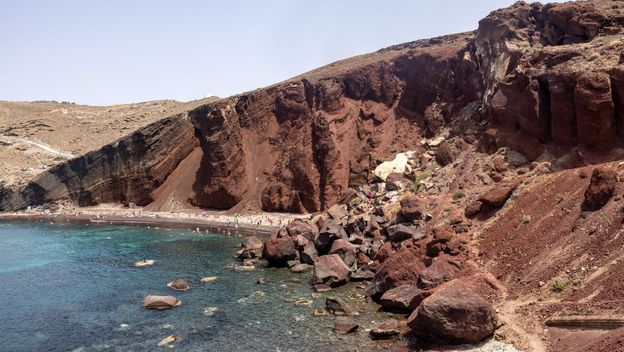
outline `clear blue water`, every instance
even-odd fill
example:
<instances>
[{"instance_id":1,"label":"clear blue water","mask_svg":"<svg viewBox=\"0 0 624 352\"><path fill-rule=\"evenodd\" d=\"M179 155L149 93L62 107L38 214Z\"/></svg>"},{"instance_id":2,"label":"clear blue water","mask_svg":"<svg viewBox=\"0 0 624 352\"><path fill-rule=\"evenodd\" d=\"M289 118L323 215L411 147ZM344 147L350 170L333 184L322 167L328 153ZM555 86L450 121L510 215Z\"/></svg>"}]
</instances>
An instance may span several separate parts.
<instances>
[{"instance_id":1,"label":"clear blue water","mask_svg":"<svg viewBox=\"0 0 624 352\"><path fill-rule=\"evenodd\" d=\"M363 289L352 284L332 293L314 294L308 282L310 274L292 274L286 269L261 269L251 272L234 272L226 267L234 261L232 255L240 244L241 238L206 233L198 234L186 231L117 226L113 227L38 223L0 223L0 337L0 351L150 351L170 349L156 346L165 337L175 333L180 339L171 348L178 351L365 351L378 348L368 339L365 329L376 326L386 316L362 300ZM316 317L311 314L314 308L323 306L326 295L339 295L364 312L357 319L361 326L359 333L346 337L332 333L333 316ZM184 304L166 312L141 309L142 298L149 294L176 295ZM182 293L170 290L165 285L177 278L185 278L191 286L191 290ZM133 263L144 258L156 259L156 265L150 268L134 268ZM315 302L309 306L298 307L294 302L301 299L311 299ZM207 276L218 276L218 280L210 284L201 284L200 279ZM255 282L259 276L265 277L268 283L260 285ZM205 308L218 307L213 315L205 314Z\"/></svg>"}]
</instances>

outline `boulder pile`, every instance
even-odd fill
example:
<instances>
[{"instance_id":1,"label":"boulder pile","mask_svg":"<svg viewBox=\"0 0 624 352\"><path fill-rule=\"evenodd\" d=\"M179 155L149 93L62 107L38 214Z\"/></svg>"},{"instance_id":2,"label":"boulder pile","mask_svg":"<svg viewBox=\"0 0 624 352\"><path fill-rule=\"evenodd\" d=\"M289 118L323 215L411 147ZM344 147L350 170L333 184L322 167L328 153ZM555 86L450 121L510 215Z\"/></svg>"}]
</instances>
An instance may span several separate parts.
<instances>
[{"instance_id":1,"label":"boulder pile","mask_svg":"<svg viewBox=\"0 0 624 352\"><path fill-rule=\"evenodd\" d=\"M459 343L480 341L491 335L496 327L496 319L490 304L462 283L462 278L471 274L470 267L466 262L470 256L466 234L467 221L461 216L445 223L436 217L428 198L411 193L407 167L405 173L384 172L385 182L377 175L378 183L347 190L340 198L340 202L325 213L305 219L298 219L277 231L262 247L262 255L271 266L288 267L294 272L304 272L309 267L313 272L311 283L317 292L327 291L352 281L368 282L367 296L379 302L382 310L411 316L401 333L396 321L381 325L370 333L371 339L390 339L411 330L422 339L440 342ZM479 198L480 208L494 209L502 206L514 189L516 185L502 185ZM357 313L339 298L329 297L326 303L328 311L348 315ZM347 333L353 331L355 324L343 319L336 323L336 331Z\"/></svg>"}]
</instances>

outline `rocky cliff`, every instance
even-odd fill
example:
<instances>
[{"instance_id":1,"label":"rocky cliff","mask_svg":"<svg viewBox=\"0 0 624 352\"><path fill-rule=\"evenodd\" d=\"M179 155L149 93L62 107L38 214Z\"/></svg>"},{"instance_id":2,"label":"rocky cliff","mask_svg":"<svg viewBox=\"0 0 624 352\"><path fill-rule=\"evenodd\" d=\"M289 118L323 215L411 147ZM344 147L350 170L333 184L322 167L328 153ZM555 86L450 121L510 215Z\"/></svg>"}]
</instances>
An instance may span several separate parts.
<instances>
[{"instance_id":1,"label":"rocky cliff","mask_svg":"<svg viewBox=\"0 0 624 352\"><path fill-rule=\"evenodd\" d=\"M549 5L518 3L508 8L493 12L480 22L477 31L402 44L326 66L279 84L201 106L181 115L153 124L97 151L67 162L32 180L25 188L0 190L0 209L7 210L66 199L82 205L104 202L132 202L145 206L165 194L183 194L182 202L205 208L299 212L315 212L332 206L346 189L366 182L379 162L405 150L423 151L420 140L440 136L457 136L479 145L481 152L491 153L503 145L515 149L531 160L547 158L564 168L617 157L624 128L624 69L622 63L624 6L620 1L591 1ZM183 187L166 179L187 157L200 162L192 173L178 171L189 179L183 192L169 192L166 187ZM191 153L197 147L201 148L201 157ZM441 146L452 153L451 145Z\"/></svg>"}]
</instances>

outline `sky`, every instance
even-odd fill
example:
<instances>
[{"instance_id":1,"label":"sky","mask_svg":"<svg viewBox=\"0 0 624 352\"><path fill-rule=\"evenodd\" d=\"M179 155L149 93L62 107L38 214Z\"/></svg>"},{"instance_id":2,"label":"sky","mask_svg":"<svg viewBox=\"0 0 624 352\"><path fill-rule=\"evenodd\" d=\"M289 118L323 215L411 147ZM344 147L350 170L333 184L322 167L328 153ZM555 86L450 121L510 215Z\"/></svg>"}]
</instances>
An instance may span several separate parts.
<instances>
[{"instance_id":1,"label":"sky","mask_svg":"<svg viewBox=\"0 0 624 352\"><path fill-rule=\"evenodd\" d=\"M516 0L438 0L434 1L360 0L229 0L225 1L159 0L117 0L95 1L69 0L0 0L0 100L22 101L45 100L69 101L82 104L106 105L164 99L187 101L213 95L224 97L269 85L335 61L404 42L476 29L479 20L495 9L513 4Z\"/></svg>"}]
</instances>

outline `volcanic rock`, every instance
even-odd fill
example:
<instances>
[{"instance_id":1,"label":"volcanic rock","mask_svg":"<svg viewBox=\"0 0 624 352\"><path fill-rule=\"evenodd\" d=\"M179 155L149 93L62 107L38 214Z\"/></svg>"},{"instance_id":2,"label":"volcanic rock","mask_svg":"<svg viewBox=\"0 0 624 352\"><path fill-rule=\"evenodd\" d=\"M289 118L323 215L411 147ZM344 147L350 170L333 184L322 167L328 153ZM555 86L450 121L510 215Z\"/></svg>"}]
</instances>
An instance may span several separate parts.
<instances>
[{"instance_id":1,"label":"volcanic rock","mask_svg":"<svg viewBox=\"0 0 624 352\"><path fill-rule=\"evenodd\" d=\"M343 334L347 334L352 333L358 330L359 326L359 325L353 322L349 319L345 317L336 317L335 321L334 332L336 333Z\"/></svg>"},{"instance_id":2,"label":"volcanic rock","mask_svg":"<svg viewBox=\"0 0 624 352\"><path fill-rule=\"evenodd\" d=\"M313 242L310 242L307 244L301 249L300 254L300 261L303 263L313 265L318 256L318 253L316 248Z\"/></svg>"},{"instance_id":3,"label":"volcanic rock","mask_svg":"<svg viewBox=\"0 0 624 352\"><path fill-rule=\"evenodd\" d=\"M293 237L300 235L304 237L310 241L312 241L317 237L318 233L318 228L314 225L304 220L296 219L287 225L286 229L289 235Z\"/></svg>"},{"instance_id":4,"label":"volcanic rock","mask_svg":"<svg viewBox=\"0 0 624 352\"><path fill-rule=\"evenodd\" d=\"M461 282L455 281L441 287L430 296L424 299L420 305L409 317L408 324L414 334L423 338L443 343L459 344L466 343L477 343L492 335L496 327L496 321L495 314L490 304Z\"/></svg>"},{"instance_id":5,"label":"volcanic rock","mask_svg":"<svg viewBox=\"0 0 624 352\"><path fill-rule=\"evenodd\" d=\"M413 239L417 240L425 236L422 230L419 229L419 227L407 224L399 224L388 227L386 230L388 235L389 240L393 242L401 242L408 239Z\"/></svg>"},{"instance_id":6,"label":"volcanic rock","mask_svg":"<svg viewBox=\"0 0 624 352\"><path fill-rule=\"evenodd\" d=\"M590 146L595 146L609 144L615 139L616 133L614 105L612 99L612 93L610 79L609 75L605 73L592 72L588 72L579 77L576 86L574 100L574 105L576 109L576 113L577 129L580 141L584 144Z\"/></svg>"},{"instance_id":7,"label":"volcanic rock","mask_svg":"<svg viewBox=\"0 0 624 352\"><path fill-rule=\"evenodd\" d=\"M290 271L294 273L301 273L305 272L310 271L313 269L313 266L308 264L300 263L290 267Z\"/></svg>"},{"instance_id":8,"label":"volcanic rock","mask_svg":"<svg viewBox=\"0 0 624 352\"><path fill-rule=\"evenodd\" d=\"M351 315L356 315L359 313L345 302L341 298L333 297L326 297L326 310L333 314L337 314L338 315L342 314Z\"/></svg>"},{"instance_id":9,"label":"volcanic rock","mask_svg":"<svg viewBox=\"0 0 624 352\"><path fill-rule=\"evenodd\" d=\"M401 213L406 220L409 221L419 220L422 216L424 210L421 204L421 200L417 196L412 194L408 194L400 200L401 209Z\"/></svg>"},{"instance_id":10,"label":"volcanic rock","mask_svg":"<svg viewBox=\"0 0 624 352\"><path fill-rule=\"evenodd\" d=\"M344 229L342 225L334 220L329 220L325 222L323 227L319 232L318 236L313 240L318 249L326 252L330 249L332 244L335 240L340 239L348 240L348 236Z\"/></svg>"},{"instance_id":11,"label":"volcanic rock","mask_svg":"<svg viewBox=\"0 0 624 352\"><path fill-rule=\"evenodd\" d=\"M263 243L258 237L254 236L250 236L250 237L245 238L241 244L241 248L245 249L256 250L260 249L263 247Z\"/></svg>"},{"instance_id":12,"label":"volcanic rock","mask_svg":"<svg viewBox=\"0 0 624 352\"><path fill-rule=\"evenodd\" d=\"M348 282L351 272L339 255L335 254L319 256L314 264L313 284L323 284L333 287L342 285Z\"/></svg>"},{"instance_id":13,"label":"volcanic rock","mask_svg":"<svg viewBox=\"0 0 624 352\"><path fill-rule=\"evenodd\" d=\"M394 338L399 336L401 332L400 329L399 322L395 319L390 319L382 324L377 328L370 330L369 334L372 340L386 340Z\"/></svg>"},{"instance_id":14,"label":"volcanic rock","mask_svg":"<svg viewBox=\"0 0 624 352\"><path fill-rule=\"evenodd\" d=\"M583 204L582 205L583 210L592 211L598 210L606 204L613 195L618 178L617 173L610 169L597 167L593 170L589 185L585 191Z\"/></svg>"},{"instance_id":15,"label":"volcanic rock","mask_svg":"<svg viewBox=\"0 0 624 352\"><path fill-rule=\"evenodd\" d=\"M452 280L456 275L463 268L463 264L458 260L447 255L443 255L434 259L432 264L425 269L421 271L419 278L419 286L428 289L432 289L445 282Z\"/></svg>"},{"instance_id":16,"label":"volcanic rock","mask_svg":"<svg viewBox=\"0 0 624 352\"><path fill-rule=\"evenodd\" d=\"M265 242L262 252L262 256L273 266L284 266L287 261L297 259L298 255L295 245L294 239L290 237L273 237Z\"/></svg>"},{"instance_id":17,"label":"volcanic rock","mask_svg":"<svg viewBox=\"0 0 624 352\"><path fill-rule=\"evenodd\" d=\"M356 272L351 275L351 281L366 281L373 280L375 276L375 273L368 269L363 268L359 268Z\"/></svg>"},{"instance_id":18,"label":"volcanic rock","mask_svg":"<svg viewBox=\"0 0 624 352\"><path fill-rule=\"evenodd\" d=\"M346 265L346 266L351 267L355 264L356 260L356 247L352 244L342 239L339 239L334 241L328 254L336 254L340 256L340 257Z\"/></svg>"},{"instance_id":19,"label":"volcanic rock","mask_svg":"<svg viewBox=\"0 0 624 352\"><path fill-rule=\"evenodd\" d=\"M391 243L389 242L384 242L379 248L379 249L374 257L374 259L378 261L380 263L382 263L391 256L394 252L394 250Z\"/></svg>"},{"instance_id":20,"label":"volcanic rock","mask_svg":"<svg viewBox=\"0 0 624 352\"><path fill-rule=\"evenodd\" d=\"M181 279L178 279L168 284L167 286L175 290L180 291L185 291L190 289L190 288L188 284L185 280Z\"/></svg>"},{"instance_id":21,"label":"volcanic rock","mask_svg":"<svg viewBox=\"0 0 624 352\"><path fill-rule=\"evenodd\" d=\"M175 307L179 302L176 297L172 296L165 296L149 295L144 298L143 304L143 308L160 310L169 309Z\"/></svg>"},{"instance_id":22,"label":"volcanic rock","mask_svg":"<svg viewBox=\"0 0 624 352\"><path fill-rule=\"evenodd\" d=\"M389 258L384 261L376 272L374 283L374 295L379 296L388 290L403 285L417 285L420 273L426 267L423 261L424 255L421 249L414 247L405 247L392 254Z\"/></svg>"},{"instance_id":23,"label":"volcanic rock","mask_svg":"<svg viewBox=\"0 0 624 352\"><path fill-rule=\"evenodd\" d=\"M425 298L431 294L430 292L422 290L415 285L402 285L386 291L381 297L380 303L385 311L397 313L411 313L422 301Z\"/></svg>"}]
</instances>

